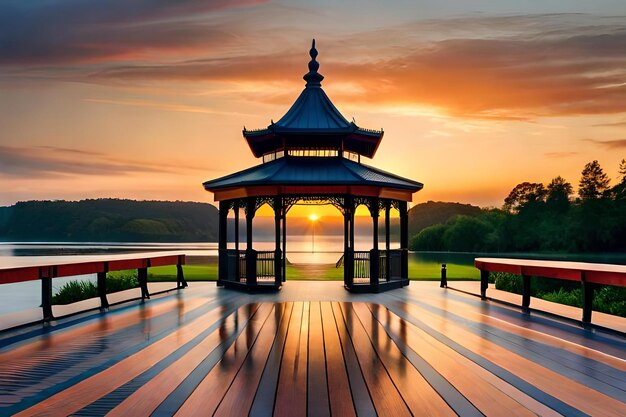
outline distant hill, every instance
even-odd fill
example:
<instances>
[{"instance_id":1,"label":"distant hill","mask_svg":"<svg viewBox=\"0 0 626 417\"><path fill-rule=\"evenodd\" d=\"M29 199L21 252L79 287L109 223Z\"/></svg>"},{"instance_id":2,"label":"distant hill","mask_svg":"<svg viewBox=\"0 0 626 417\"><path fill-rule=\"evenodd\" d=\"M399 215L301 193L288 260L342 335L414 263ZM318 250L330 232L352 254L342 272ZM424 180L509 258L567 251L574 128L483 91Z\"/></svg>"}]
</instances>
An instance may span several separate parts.
<instances>
[{"instance_id":1,"label":"distant hill","mask_svg":"<svg viewBox=\"0 0 626 417\"><path fill-rule=\"evenodd\" d=\"M65 201L38 201L20 202L10 207L0 207L0 241L83 241L106 242L215 242L218 238L218 211L212 204L189 202L142 201L114 199L92 199L75 202Z\"/></svg>"},{"instance_id":2,"label":"distant hill","mask_svg":"<svg viewBox=\"0 0 626 417\"><path fill-rule=\"evenodd\" d=\"M408 213L409 217L408 221L409 225L409 236L413 236L425 228L432 225L445 223L449 219L457 215L476 216L481 214L481 208L474 205L457 203L428 201L428 202L419 204L410 209Z\"/></svg>"}]
</instances>

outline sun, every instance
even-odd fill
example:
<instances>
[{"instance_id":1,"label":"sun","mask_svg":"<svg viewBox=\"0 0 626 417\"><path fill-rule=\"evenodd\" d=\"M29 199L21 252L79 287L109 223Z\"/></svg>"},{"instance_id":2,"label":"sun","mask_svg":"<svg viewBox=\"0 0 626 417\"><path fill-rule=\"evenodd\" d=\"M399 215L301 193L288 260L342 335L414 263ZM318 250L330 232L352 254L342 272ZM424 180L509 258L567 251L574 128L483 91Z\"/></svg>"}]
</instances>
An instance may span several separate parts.
<instances>
[{"instance_id":1,"label":"sun","mask_svg":"<svg viewBox=\"0 0 626 417\"><path fill-rule=\"evenodd\" d=\"M315 214L311 214L310 216L309 214L309 220L311 220L313 222L317 221L319 218L319 216Z\"/></svg>"}]
</instances>

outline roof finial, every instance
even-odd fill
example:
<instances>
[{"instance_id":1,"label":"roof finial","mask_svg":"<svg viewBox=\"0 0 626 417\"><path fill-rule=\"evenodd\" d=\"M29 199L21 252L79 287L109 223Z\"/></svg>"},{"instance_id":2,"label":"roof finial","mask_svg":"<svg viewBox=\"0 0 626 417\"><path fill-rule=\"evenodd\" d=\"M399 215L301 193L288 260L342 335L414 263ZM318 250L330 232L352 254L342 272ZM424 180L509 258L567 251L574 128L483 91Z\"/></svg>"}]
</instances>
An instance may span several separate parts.
<instances>
[{"instance_id":1,"label":"roof finial","mask_svg":"<svg viewBox=\"0 0 626 417\"><path fill-rule=\"evenodd\" d=\"M309 72L303 77L307 82L306 87L314 86L321 86L321 82L324 77L317 72L319 68L319 64L316 60L318 53L317 49L315 47L315 39L313 39L311 48L308 54L311 56L311 60L308 64Z\"/></svg>"}]
</instances>

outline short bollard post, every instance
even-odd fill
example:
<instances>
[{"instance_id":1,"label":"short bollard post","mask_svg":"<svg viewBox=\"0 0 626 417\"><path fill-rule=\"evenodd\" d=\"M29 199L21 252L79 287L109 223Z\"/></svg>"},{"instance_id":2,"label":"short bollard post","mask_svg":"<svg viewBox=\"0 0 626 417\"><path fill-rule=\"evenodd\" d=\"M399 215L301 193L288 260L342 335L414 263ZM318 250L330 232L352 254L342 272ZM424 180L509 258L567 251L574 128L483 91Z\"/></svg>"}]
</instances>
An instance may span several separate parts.
<instances>
[{"instance_id":1,"label":"short bollard post","mask_svg":"<svg viewBox=\"0 0 626 417\"><path fill-rule=\"evenodd\" d=\"M447 288L447 268L445 262L441 267L441 278L440 287L443 288Z\"/></svg>"},{"instance_id":2,"label":"short bollard post","mask_svg":"<svg viewBox=\"0 0 626 417\"><path fill-rule=\"evenodd\" d=\"M582 311L582 321L583 325L591 323L594 293L595 291L594 284L587 282L583 271L581 276L582 298L583 296L582 304L583 302Z\"/></svg>"}]
</instances>

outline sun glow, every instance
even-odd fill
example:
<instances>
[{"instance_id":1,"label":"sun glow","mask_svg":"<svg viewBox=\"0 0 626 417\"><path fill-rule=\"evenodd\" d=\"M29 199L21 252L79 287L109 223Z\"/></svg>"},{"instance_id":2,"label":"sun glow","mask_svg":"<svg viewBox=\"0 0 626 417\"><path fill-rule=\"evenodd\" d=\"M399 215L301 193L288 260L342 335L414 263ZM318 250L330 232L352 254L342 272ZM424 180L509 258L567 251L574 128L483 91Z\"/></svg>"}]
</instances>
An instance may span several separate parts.
<instances>
[{"instance_id":1,"label":"sun glow","mask_svg":"<svg viewBox=\"0 0 626 417\"><path fill-rule=\"evenodd\" d=\"M309 216L309 220L311 220L313 222L317 221L319 218L319 216L315 214L310 214Z\"/></svg>"}]
</instances>

